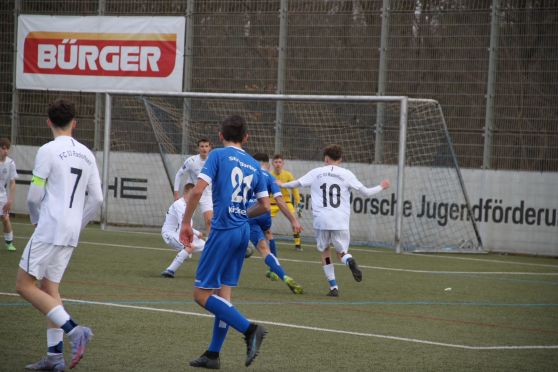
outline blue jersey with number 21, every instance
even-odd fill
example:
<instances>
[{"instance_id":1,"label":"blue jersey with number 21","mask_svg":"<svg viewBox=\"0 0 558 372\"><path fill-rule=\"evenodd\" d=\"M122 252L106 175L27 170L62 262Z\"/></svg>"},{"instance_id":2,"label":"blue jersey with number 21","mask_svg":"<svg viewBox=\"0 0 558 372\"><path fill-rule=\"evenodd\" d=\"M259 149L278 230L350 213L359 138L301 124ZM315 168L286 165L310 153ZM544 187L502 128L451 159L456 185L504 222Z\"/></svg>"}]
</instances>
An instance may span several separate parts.
<instances>
[{"instance_id":1,"label":"blue jersey with number 21","mask_svg":"<svg viewBox=\"0 0 558 372\"><path fill-rule=\"evenodd\" d=\"M248 219L247 215L248 201L254 196L258 198L268 196L267 188L262 177L259 163L243 150L236 147L231 146L212 150L209 154L206 162L198 177L211 184L212 190L214 214L211 225L214 230L233 229L246 223Z\"/></svg>"}]
</instances>

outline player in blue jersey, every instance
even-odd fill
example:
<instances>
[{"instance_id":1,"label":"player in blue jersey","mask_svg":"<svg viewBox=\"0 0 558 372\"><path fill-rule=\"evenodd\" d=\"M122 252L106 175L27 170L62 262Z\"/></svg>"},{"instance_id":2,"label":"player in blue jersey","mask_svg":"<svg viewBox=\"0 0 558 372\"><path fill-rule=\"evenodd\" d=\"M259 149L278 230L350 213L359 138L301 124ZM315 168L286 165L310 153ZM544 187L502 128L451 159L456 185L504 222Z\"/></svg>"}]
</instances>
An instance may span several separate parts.
<instances>
[{"instance_id":1,"label":"player in blue jersey","mask_svg":"<svg viewBox=\"0 0 558 372\"><path fill-rule=\"evenodd\" d=\"M190 366L214 369L220 368L219 353L230 326L244 335L247 346L247 355L245 365L249 366L257 356L266 331L262 325L252 323L231 304L232 287L237 286L250 233L248 218L270 212L270 202L258 162L243 150L242 146L248 139L246 124L242 117L235 115L227 118L222 122L219 135L224 147L211 151L194 187L190 194L180 231L180 239L187 248L192 249L193 231L190 222L204 190L210 183L212 188L214 214L211 223L211 232L201 255L195 278L194 300L201 306L215 315L212 340L206 352L198 358L190 362ZM247 204L254 194L258 202L248 209Z\"/></svg>"},{"instance_id":2,"label":"player in blue jersey","mask_svg":"<svg viewBox=\"0 0 558 372\"><path fill-rule=\"evenodd\" d=\"M280 279L285 282L291 291L296 294L303 294L303 288L292 278L287 276L279 261L274 253L270 251L268 240L272 237L271 232L272 217L270 212L263 215L249 219L250 229L250 240L260 253L270 270L268 272L266 276L272 280ZM264 153L257 153L252 156L259 162L262 169L261 171L268 193L274 197L278 207L291 224L293 233L298 234L302 231L302 227L297 219L289 209L285 201L283 200L282 193L273 176L268 172L269 166L269 156ZM249 206L255 203L256 199L254 198L249 201Z\"/></svg>"}]
</instances>

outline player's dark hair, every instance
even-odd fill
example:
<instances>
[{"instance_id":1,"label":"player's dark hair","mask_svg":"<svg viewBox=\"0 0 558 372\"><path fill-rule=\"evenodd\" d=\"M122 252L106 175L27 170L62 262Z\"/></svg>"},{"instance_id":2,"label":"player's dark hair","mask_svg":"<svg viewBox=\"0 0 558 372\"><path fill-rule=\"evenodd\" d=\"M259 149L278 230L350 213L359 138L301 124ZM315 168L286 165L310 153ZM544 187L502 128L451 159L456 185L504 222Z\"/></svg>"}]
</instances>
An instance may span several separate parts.
<instances>
[{"instance_id":1,"label":"player's dark hair","mask_svg":"<svg viewBox=\"0 0 558 372\"><path fill-rule=\"evenodd\" d=\"M0 148L5 148L10 149L11 145L11 143L9 139L7 138L0 138Z\"/></svg>"},{"instance_id":2,"label":"player's dark hair","mask_svg":"<svg viewBox=\"0 0 558 372\"><path fill-rule=\"evenodd\" d=\"M255 153L253 156L254 159L260 162L269 162L269 158L268 154L264 153Z\"/></svg>"},{"instance_id":3,"label":"player's dark hair","mask_svg":"<svg viewBox=\"0 0 558 372\"><path fill-rule=\"evenodd\" d=\"M284 158L282 154L275 154L272 159L273 160L279 159L284 160Z\"/></svg>"},{"instance_id":4,"label":"player's dark hair","mask_svg":"<svg viewBox=\"0 0 558 372\"><path fill-rule=\"evenodd\" d=\"M76 111L74 103L70 101L63 99L57 99L49 105L48 112L48 117L51 123L56 127L63 128L69 125L75 117Z\"/></svg>"},{"instance_id":5,"label":"player's dark hair","mask_svg":"<svg viewBox=\"0 0 558 372\"><path fill-rule=\"evenodd\" d=\"M221 125L221 132L223 136L224 140L235 143L242 143L243 140L247 132L247 126L244 118L238 115L232 115L224 120Z\"/></svg>"},{"instance_id":6,"label":"player's dark hair","mask_svg":"<svg viewBox=\"0 0 558 372\"><path fill-rule=\"evenodd\" d=\"M195 184L191 183L187 183L184 185L183 192L186 192L194 188L195 186Z\"/></svg>"},{"instance_id":7,"label":"player's dark hair","mask_svg":"<svg viewBox=\"0 0 558 372\"><path fill-rule=\"evenodd\" d=\"M209 143L211 146L211 141L207 138L204 137L197 140L197 146L201 145L199 144L202 143Z\"/></svg>"},{"instance_id":8,"label":"player's dark hair","mask_svg":"<svg viewBox=\"0 0 558 372\"><path fill-rule=\"evenodd\" d=\"M341 160L342 156L342 149L340 145L332 144L333 145L329 145L324 148L323 153L324 157L327 156L331 159L335 161Z\"/></svg>"}]
</instances>

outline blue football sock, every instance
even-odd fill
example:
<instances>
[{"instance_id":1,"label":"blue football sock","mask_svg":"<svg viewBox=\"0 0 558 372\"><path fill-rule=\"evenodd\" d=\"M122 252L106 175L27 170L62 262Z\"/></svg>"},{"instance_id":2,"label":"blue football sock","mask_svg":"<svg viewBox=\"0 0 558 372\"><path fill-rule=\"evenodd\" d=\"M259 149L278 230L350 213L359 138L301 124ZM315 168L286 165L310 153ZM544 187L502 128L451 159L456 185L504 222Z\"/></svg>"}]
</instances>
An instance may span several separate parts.
<instances>
[{"instance_id":1,"label":"blue football sock","mask_svg":"<svg viewBox=\"0 0 558 372\"><path fill-rule=\"evenodd\" d=\"M273 239L271 240L269 240L269 245L271 253L276 257L278 257L276 246L275 240Z\"/></svg>"},{"instance_id":2,"label":"blue football sock","mask_svg":"<svg viewBox=\"0 0 558 372\"><path fill-rule=\"evenodd\" d=\"M67 334L73 330L77 325L72 319L70 319L64 323L61 327L64 331Z\"/></svg>"},{"instance_id":3,"label":"blue football sock","mask_svg":"<svg viewBox=\"0 0 558 372\"><path fill-rule=\"evenodd\" d=\"M229 325L220 319L216 316L214 320L214 324L212 338L211 342L207 351L219 353L225 340L229 327Z\"/></svg>"},{"instance_id":4,"label":"blue football sock","mask_svg":"<svg viewBox=\"0 0 558 372\"><path fill-rule=\"evenodd\" d=\"M228 324L232 327L239 332L244 333L248 330L250 323L247 318L242 315L232 304L223 298L218 296L214 294L209 297L205 305L205 309L212 313L218 318Z\"/></svg>"},{"instance_id":5,"label":"blue football sock","mask_svg":"<svg viewBox=\"0 0 558 372\"><path fill-rule=\"evenodd\" d=\"M278 275L281 280L284 280L285 272L281 266L280 265L278 260L274 255L272 252L271 254L267 255L264 261L269 267L272 272Z\"/></svg>"},{"instance_id":6,"label":"blue football sock","mask_svg":"<svg viewBox=\"0 0 558 372\"><path fill-rule=\"evenodd\" d=\"M50 354L62 354L64 350L64 346L63 341L60 341L59 343L53 346L49 346L47 351L49 355Z\"/></svg>"}]
</instances>

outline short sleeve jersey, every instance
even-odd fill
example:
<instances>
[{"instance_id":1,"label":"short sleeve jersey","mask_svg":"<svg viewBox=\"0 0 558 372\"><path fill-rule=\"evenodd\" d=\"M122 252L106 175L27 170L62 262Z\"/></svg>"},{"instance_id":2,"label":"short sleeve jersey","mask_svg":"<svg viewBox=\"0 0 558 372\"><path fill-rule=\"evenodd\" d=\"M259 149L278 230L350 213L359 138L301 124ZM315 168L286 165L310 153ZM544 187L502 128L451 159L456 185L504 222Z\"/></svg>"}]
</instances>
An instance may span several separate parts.
<instances>
[{"instance_id":1,"label":"short sleeve jersey","mask_svg":"<svg viewBox=\"0 0 558 372\"><path fill-rule=\"evenodd\" d=\"M247 209L248 201L254 196L260 198L268 196L263 177L261 176L259 163L243 150L236 147L231 146L223 148L214 149L210 152L207 161L198 177L211 184L212 190L214 213L211 225L212 229L222 230L236 228L248 222Z\"/></svg>"},{"instance_id":2,"label":"short sleeve jersey","mask_svg":"<svg viewBox=\"0 0 558 372\"><path fill-rule=\"evenodd\" d=\"M291 182L295 179L292 173L283 169L280 174L276 174L273 169L270 174L278 180L284 183ZM294 190L284 188L280 188L283 197L285 202L290 203L294 203L298 204L301 200L291 200L296 198ZM270 203L276 203L273 198ZM291 191L293 195L291 196Z\"/></svg>"},{"instance_id":3,"label":"short sleeve jersey","mask_svg":"<svg viewBox=\"0 0 558 372\"><path fill-rule=\"evenodd\" d=\"M7 189L9 182L19 177L18 176L15 163L10 157L6 157L4 162L0 163L0 199L7 197Z\"/></svg>"},{"instance_id":4,"label":"short sleeve jersey","mask_svg":"<svg viewBox=\"0 0 558 372\"><path fill-rule=\"evenodd\" d=\"M352 172L344 168L333 165L329 165L313 169L298 180L303 187L311 186L311 196L313 220L313 228L323 230L348 230L350 218L350 189L360 189L363 185Z\"/></svg>"},{"instance_id":5,"label":"short sleeve jersey","mask_svg":"<svg viewBox=\"0 0 558 372\"><path fill-rule=\"evenodd\" d=\"M33 238L39 241L56 245L77 246L81 229L85 200L87 191L95 189L98 194L102 194L99 173L94 155L89 149L70 136L58 136L52 141L39 148L35 160L33 175L46 180L45 195L41 205L38 223L34 233Z\"/></svg>"},{"instance_id":6,"label":"short sleeve jersey","mask_svg":"<svg viewBox=\"0 0 558 372\"><path fill-rule=\"evenodd\" d=\"M183 197L178 198L169 208L166 215L164 223L162 227L162 231L170 231L174 232L179 231L183 218L186 208L186 203Z\"/></svg>"},{"instance_id":7,"label":"short sleeve jersey","mask_svg":"<svg viewBox=\"0 0 558 372\"><path fill-rule=\"evenodd\" d=\"M203 160L199 154L198 155L194 155L187 158L177 173L174 186L174 191L179 191L180 185L180 176L184 175L186 176L185 183L189 183L196 184L199 175L201 171L204 166L207 159ZM204 191L204 195L211 195L211 188L207 187Z\"/></svg>"},{"instance_id":8,"label":"short sleeve jersey","mask_svg":"<svg viewBox=\"0 0 558 372\"><path fill-rule=\"evenodd\" d=\"M275 181L275 179L266 169L261 169L261 174L268 194L274 197L283 196L280 188ZM248 201L248 208L255 204L258 199L254 196ZM271 215L271 213L268 214Z\"/></svg>"}]
</instances>

